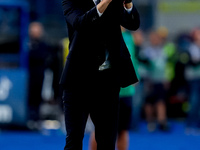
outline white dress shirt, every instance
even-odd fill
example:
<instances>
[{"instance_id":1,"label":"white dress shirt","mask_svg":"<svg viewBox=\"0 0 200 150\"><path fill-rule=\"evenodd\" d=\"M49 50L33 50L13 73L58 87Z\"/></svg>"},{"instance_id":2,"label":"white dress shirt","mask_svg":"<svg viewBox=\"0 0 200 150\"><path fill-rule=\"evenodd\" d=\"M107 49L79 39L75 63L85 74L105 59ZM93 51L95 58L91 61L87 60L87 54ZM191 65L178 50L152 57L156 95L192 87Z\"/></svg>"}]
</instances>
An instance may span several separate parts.
<instances>
[{"instance_id":1,"label":"white dress shirt","mask_svg":"<svg viewBox=\"0 0 200 150\"><path fill-rule=\"evenodd\" d=\"M130 13L131 12L133 7L128 9L124 7L126 11ZM101 14L97 8L97 12L99 16L100 17L101 17L103 13L102 12ZM93 0L93 1L95 4L96 6L97 4L97 0ZM103 0L101 0L101 1L102 1Z\"/></svg>"}]
</instances>

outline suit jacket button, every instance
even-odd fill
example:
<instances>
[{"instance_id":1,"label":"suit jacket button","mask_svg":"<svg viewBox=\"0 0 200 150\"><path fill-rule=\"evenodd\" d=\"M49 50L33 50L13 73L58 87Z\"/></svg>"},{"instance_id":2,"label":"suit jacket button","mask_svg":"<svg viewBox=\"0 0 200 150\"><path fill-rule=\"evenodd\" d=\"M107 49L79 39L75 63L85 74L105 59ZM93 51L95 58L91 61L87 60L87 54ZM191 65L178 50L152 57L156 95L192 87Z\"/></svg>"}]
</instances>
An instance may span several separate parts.
<instances>
[{"instance_id":1,"label":"suit jacket button","mask_svg":"<svg viewBox=\"0 0 200 150\"><path fill-rule=\"evenodd\" d=\"M94 21L98 18L96 17L95 17L91 20Z\"/></svg>"}]
</instances>

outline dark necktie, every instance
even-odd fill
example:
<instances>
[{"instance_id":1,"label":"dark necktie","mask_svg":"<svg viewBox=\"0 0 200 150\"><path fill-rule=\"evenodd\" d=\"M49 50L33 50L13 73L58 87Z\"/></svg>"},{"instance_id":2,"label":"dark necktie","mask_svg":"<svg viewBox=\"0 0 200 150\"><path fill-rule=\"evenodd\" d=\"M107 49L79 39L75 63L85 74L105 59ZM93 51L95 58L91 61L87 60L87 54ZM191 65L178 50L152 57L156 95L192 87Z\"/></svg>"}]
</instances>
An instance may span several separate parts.
<instances>
[{"instance_id":1,"label":"dark necktie","mask_svg":"<svg viewBox=\"0 0 200 150\"><path fill-rule=\"evenodd\" d=\"M108 50L105 50L105 59L104 63L99 66L99 71L102 71L110 68L111 66L110 67L110 62L108 58L109 57L109 53ZM101 1L102 0L96 0L96 5L98 5Z\"/></svg>"}]
</instances>

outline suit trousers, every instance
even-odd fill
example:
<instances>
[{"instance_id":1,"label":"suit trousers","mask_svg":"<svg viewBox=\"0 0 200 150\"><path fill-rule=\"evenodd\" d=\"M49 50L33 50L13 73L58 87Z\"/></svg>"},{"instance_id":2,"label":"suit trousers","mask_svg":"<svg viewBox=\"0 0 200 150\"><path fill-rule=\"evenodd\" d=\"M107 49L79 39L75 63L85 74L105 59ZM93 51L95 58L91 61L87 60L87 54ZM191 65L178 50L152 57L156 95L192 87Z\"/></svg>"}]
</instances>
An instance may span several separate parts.
<instances>
[{"instance_id":1,"label":"suit trousers","mask_svg":"<svg viewBox=\"0 0 200 150\"><path fill-rule=\"evenodd\" d=\"M120 88L119 83L112 69L110 69L103 71L99 71L94 75L92 79L88 80L87 83L77 85L76 91L69 88L65 88L63 95L63 99L65 119L66 131L67 131L66 140L65 150L82 150L82 143L84 135L85 128L88 116L89 114L95 126L95 136L97 143L97 150L115 150L115 145L117 134L118 124L119 102L119 94Z\"/></svg>"}]
</instances>

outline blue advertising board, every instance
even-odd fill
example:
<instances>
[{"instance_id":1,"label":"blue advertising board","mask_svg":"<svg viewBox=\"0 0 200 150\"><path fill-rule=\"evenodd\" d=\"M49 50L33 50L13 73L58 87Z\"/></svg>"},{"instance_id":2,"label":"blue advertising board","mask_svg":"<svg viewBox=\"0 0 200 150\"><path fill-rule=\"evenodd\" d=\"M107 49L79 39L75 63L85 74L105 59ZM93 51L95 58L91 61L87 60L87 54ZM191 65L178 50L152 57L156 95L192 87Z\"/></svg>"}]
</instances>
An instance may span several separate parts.
<instances>
[{"instance_id":1,"label":"blue advertising board","mask_svg":"<svg viewBox=\"0 0 200 150\"><path fill-rule=\"evenodd\" d=\"M27 101L28 81L28 74L25 70L21 69L17 69L15 70L0 70L0 124L5 124L20 125L22 126L26 124L27 118Z\"/></svg>"},{"instance_id":2,"label":"blue advertising board","mask_svg":"<svg viewBox=\"0 0 200 150\"><path fill-rule=\"evenodd\" d=\"M28 118L27 108L28 109L27 103L28 99L28 36L29 14L29 8L27 3L23 1L9 0L1 0L0 3L0 63L0 126L10 125L14 125L25 126Z\"/></svg>"}]
</instances>

